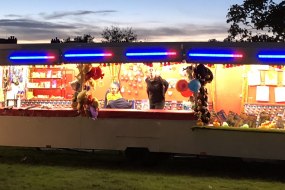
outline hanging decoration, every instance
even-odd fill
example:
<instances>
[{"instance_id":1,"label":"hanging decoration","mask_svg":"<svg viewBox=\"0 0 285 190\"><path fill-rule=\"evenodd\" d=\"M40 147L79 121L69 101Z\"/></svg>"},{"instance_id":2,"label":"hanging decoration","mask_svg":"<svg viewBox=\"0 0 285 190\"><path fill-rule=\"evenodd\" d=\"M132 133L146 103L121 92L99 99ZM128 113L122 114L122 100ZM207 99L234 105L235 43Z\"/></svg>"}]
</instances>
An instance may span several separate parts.
<instances>
[{"instance_id":1,"label":"hanging decoration","mask_svg":"<svg viewBox=\"0 0 285 190\"><path fill-rule=\"evenodd\" d=\"M94 89L95 81L101 78L101 80L104 76L100 67L101 66L95 67L93 67L92 64L78 64L77 67L80 73L76 76L77 80L73 81L71 84L72 89L75 91L73 96L72 105L74 109L77 109L79 114L83 116L86 116L93 119L97 119L99 108L98 110L99 104L97 98L93 96L92 89Z\"/></svg>"},{"instance_id":2,"label":"hanging decoration","mask_svg":"<svg viewBox=\"0 0 285 190\"><path fill-rule=\"evenodd\" d=\"M117 82L119 79L116 77L120 76L121 64L116 64L112 63L111 65L109 62L108 67L109 69L112 82Z\"/></svg>"},{"instance_id":3,"label":"hanging decoration","mask_svg":"<svg viewBox=\"0 0 285 190\"><path fill-rule=\"evenodd\" d=\"M197 93L198 93L199 89L201 88L201 84L199 80L198 79L194 79L192 80L188 83L188 87L192 92Z\"/></svg>"},{"instance_id":4,"label":"hanging decoration","mask_svg":"<svg viewBox=\"0 0 285 190\"><path fill-rule=\"evenodd\" d=\"M179 80L176 84L176 89L178 92L182 92L187 90L188 88L188 82L184 79Z\"/></svg>"},{"instance_id":5,"label":"hanging decoration","mask_svg":"<svg viewBox=\"0 0 285 190\"><path fill-rule=\"evenodd\" d=\"M187 90L181 92L181 95L184 97L190 97L194 94L193 93L191 90L187 89Z\"/></svg>"},{"instance_id":6,"label":"hanging decoration","mask_svg":"<svg viewBox=\"0 0 285 190\"><path fill-rule=\"evenodd\" d=\"M205 67L205 65L201 64L197 65L199 66L192 65L187 67L186 70L190 81L188 85L189 89L194 92L195 99L195 103L194 110L196 115L198 119L197 124L199 125L203 124L208 124L210 120L211 115L208 109L208 94L207 90L205 86L207 83L211 83L213 79L213 74L209 68Z\"/></svg>"}]
</instances>

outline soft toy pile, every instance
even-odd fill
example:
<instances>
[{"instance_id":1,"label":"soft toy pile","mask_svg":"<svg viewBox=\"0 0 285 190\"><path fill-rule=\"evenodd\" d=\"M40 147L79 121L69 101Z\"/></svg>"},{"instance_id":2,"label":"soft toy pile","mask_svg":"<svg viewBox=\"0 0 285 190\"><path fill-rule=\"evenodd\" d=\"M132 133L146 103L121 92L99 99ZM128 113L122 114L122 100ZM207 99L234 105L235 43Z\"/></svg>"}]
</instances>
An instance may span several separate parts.
<instances>
[{"instance_id":1,"label":"soft toy pile","mask_svg":"<svg viewBox=\"0 0 285 190\"><path fill-rule=\"evenodd\" d=\"M71 83L71 85L75 91L73 98L73 108L77 109L79 113L83 116L86 116L93 119L97 119L99 108L99 103L97 99L93 96L92 89L93 89L95 80L100 79L98 78L103 78L104 75L100 67L94 67L93 68L91 64L81 64L83 65L78 65L77 68L79 69L79 73L76 78L77 78L77 80Z\"/></svg>"}]
</instances>

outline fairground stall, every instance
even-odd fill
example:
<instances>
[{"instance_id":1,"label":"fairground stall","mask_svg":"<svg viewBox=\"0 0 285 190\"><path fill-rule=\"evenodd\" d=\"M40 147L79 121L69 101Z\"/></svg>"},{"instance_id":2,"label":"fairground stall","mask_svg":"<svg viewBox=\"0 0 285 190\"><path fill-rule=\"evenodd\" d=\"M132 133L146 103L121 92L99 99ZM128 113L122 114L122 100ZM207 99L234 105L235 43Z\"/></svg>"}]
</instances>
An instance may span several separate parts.
<instances>
[{"instance_id":1,"label":"fairground stall","mask_svg":"<svg viewBox=\"0 0 285 190\"><path fill-rule=\"evenodd\" d=\"M285 101L285 74L283 65L285 64L285 45L281 43L244 43L206 42L202 43L179 42L175 43L134 43L104 44L90 43L79 44L73 43L45 44L0 44L0 82L2 87L0 91L0 119L0 145L8 146L94 149L125 151L129 156L144 152L220 156L264 159L285 160L285 152L281 150L285 145L284 115ZM150 110L145 81L150 69L168 81L169 87L165 95L166 103L164 110ZM113 81L120 85L120 92L124 100L129 103L129 108L106 108L106 93ZM94 113L87 114L81 110L87 108L83 104L89 100L83 101L79 100L80 94L86 87L88 81L88 93L98 104Z\"/></svg>"}]
</instances>

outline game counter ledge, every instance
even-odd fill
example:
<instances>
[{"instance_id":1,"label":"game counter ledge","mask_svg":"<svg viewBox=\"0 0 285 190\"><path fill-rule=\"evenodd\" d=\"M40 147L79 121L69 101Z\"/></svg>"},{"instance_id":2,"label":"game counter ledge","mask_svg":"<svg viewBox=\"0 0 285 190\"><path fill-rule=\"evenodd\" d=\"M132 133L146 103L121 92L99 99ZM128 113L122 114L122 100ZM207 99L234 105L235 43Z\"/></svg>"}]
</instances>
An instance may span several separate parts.
<instances>
[{"instance_id":1,"label":"game counter ledge","mask_svg":"<svg viewBox=\"0 0 285 190\"><path fill-rule=\"evenodd\" d=\"M245 128L239 127L221 126L217 127L210 125L208 126L193 126L192 129L193 131L204 130L218 130L229 131L246 132L250 132L267 133L285 133L285 130L283 129L274 129L256 128Z\"/></svg>"},{"instance_id":2,"label":"game counter ledge","mask_svg":"<svg viewBox=\"0 0 285 190\"><path fill-rule=\"evenodd\" d=\"M115 118L138 119L152 119L173 120L196 120L196 117L194 116L194 112L186 110L147 110L125 109L105 109L101 108L103 109L99 109L98 119L103 118ZM26 109L28 108L13 108L9 109L3 108L0 109L0 116L21 116L52 117L73 117L80 116L77 110L70 108L65 108L49 109L37 107Z\"/></svg>"}]
</instances>

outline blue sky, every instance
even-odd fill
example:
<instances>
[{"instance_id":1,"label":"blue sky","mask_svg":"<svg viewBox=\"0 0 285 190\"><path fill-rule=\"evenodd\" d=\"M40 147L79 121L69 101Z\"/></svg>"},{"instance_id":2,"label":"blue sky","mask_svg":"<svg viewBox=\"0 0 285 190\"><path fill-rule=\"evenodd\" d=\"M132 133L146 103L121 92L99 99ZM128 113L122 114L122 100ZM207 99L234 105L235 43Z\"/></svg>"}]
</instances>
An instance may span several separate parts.
<instances>
[{"instance_id":1,"label":"blue sky","mask_svg":"<svg viewBox=\"0 0 285 190\"><path fill-rule=\"evenodd\" d=\"M0 23L0 38L6 38L12 35L16 36L20 43L32 43L45 42L49 43L51 38L58 37L61 39L86 34L90 34L95 37L94 41L100 42L101 33L104 28L114 26L125 28L130 27L137 33L140 40L147 41L206 41L214 38L220 40L224 39L227 35L227 30L229 27L226 22L226 15L231 5L236 4L242 4L243 0L80 0L15 0L1 2Z\"/></svg>"}]
</instances>

